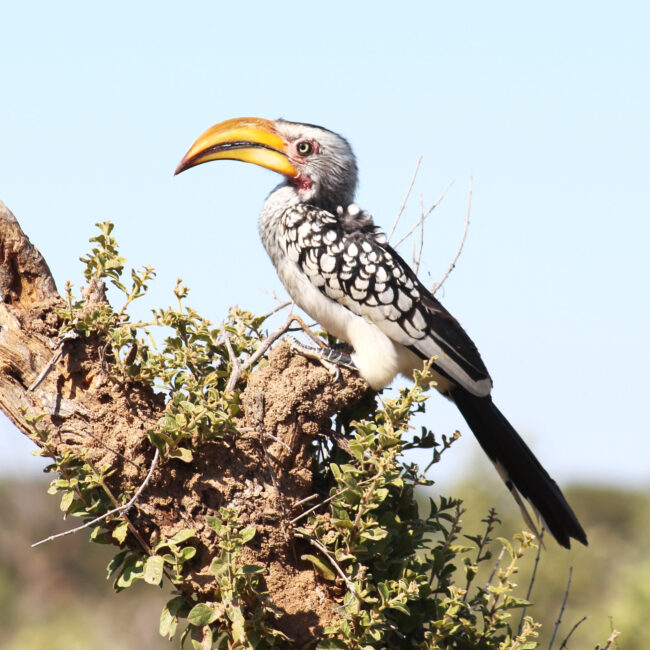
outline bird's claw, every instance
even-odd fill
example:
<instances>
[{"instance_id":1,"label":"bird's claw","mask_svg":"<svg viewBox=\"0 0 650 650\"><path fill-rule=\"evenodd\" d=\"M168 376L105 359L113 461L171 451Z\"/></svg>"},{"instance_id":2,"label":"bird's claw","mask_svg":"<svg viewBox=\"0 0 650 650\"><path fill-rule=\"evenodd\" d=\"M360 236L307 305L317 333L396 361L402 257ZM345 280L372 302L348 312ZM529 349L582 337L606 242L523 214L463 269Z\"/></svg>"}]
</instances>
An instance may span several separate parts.
<instances>
[{"instance_id":1,"label":"bird's claw","mask_svg":"<svg viewBox=\"0 0 650 650\"><path fill-rule=\"evenodd\" d=\"M334 381L338 382L341 378L340 366L353 370L357 370L351 358L347 355L337 350L330 348L319 349L308 346L300 342L293 337L289 336L287 338L292 351L319 362L328 372L332 376Z\"/></svg>"}]
</instances>

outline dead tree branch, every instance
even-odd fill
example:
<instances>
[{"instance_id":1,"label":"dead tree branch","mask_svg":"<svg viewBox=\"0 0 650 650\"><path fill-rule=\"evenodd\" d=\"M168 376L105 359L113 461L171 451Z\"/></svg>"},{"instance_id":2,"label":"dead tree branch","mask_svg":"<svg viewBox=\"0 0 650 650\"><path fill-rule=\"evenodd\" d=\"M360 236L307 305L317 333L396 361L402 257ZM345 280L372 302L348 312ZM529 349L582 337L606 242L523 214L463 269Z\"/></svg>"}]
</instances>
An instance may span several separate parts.
<instances>
[{"instance_id":1,"label":"dead tree branch","mask_svg":"<svg viewBox=\"0 0 650 650\"><path fill-rule=\"evenodd\" d=\"M255 527L257 543L247 562L267 568L269 595L277 610L277 626L300 646L310 642L323 621L330 620L336 602L317 596L317 578L312 568L297 560L288 531L294 504L314 495L311 448L315 437L329 427L331 415L356 403L369 388L355 373L342 369L342 380L335 385L325 368L289 351L287 344L272 346L294 323L305 324L295 315L263 341L250 358L233 363L229 386L234 391L245 372L248 386L239 395L240 412L233 416L234 429L262 431L270 442L267 452L276 487L271 486L267 464L259 462L259 435L242 433L222 442L212 440L193 447L191 463L154 451L149 434L158 430L168 410L164 395L137 381L117 381L110 373L114 363L105 339L98 333L61 338L65 302L59 295L46 262L21 229L11 212L0 204L0 409L52 459L74 456L102 477L106 501L116 506L82 527L100 524L110 532L129 508L128 531L121 546L140 556L148 556L157 543L191 527L195 532L191 542L197 551L178 590L184 595L206 592L206 577L215 554L215 534L205 520L218 515L222 507L236 507L241 525ZM94 306L107 304L102 286L92 286L83 297ZM252 395L264 394L263 422L256 418ZM296 580L306 595L303 599L295 599ZM258 361L268 352L268 364L255 368Z\"/></svg>"},{"instance_id":2,"label":"dead tree branch","mask_svg":"<svg viewBox=\"0 0 650 650\"><path fill-rule=\"evenodd\" d=\"M555 622L553 631L551 639L549 645L549 650L551 650L555 640L567 603L571 585L573 569L574 568L570 566L568 579L560 611L557 619Z\"/></svg>"},{"instance_id":3,"label":"dead tree branch","mask_svg":"<svg viewBox=\"0 0 650 650\"><path fill-rule=\"evenodd\" d=\"M440 281L433 286L432 290L432 294L436 293L447 279L455 267L461 254L465 242L469 227L471 208L472 189L473 179L471 175L470 175L466 216L464 224L464 228L460 243L455 256L446 272Z\"/></svg>"},{"instance_id":4,"label":"dead tree branch","mask_svg":"<svg viewBox=\"0 0 650 650\"><path fill-rule=\"evenodd\" d=\"M151 465L146 477L133 496L126 504L117 507L84 524L69 530L56 534L50 536L32 544L32 548L53 540L81 531L109 518L114 515L126 514L132 508L148 485L159 461L159 450L156 449Z\"/></svg>"},{"instance_id":5,"label":"dead tree branch","mask_svg":"<svg viewBox=\"0 0 650 650\"><path fill-rule=\"evenodd\" d=\"M443 191L436 201L431 206L426 212L422 212L420 218L398 242L393 246L396 248L415 232L419 228L421 228L423 223L440 204L455 181L452 181Z\"/></svg>"},{"instance_id":6,"label":"dead tree branch","mask_svg":"<svg viewBox=\"0 0 650 650\"><path fill-rule=\"evenodd\" d=\"M415 183L417 176L422 160L422 155L417 160L415 169L410 183L403 201L399 209L398 213L394 222L388 235L388 240L390 241L398 225L402 215L406 207L409 198Z\"/></svg>"}]
</instances>

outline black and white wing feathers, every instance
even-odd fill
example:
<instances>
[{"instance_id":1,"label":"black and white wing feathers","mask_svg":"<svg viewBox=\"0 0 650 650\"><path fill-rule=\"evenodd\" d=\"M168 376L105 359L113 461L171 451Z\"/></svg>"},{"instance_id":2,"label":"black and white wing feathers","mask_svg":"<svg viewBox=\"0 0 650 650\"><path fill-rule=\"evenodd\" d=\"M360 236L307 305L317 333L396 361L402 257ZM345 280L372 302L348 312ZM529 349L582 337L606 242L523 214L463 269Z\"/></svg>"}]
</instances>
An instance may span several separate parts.
<instances>
[{"instance_id":1,"label":"black and white wing feathers","mask_svg":"<svg viewBox=\"0 0 650 650\"><path fill-rule=\"evenodd\" d=\"M286 254L324 295L376 325L391 339L409 349L424 361L437 355L437 369L473 394L486 395L490 393L491 379L475 345L457 321L422 284L409 266L389 244L381 229L375 226L370 216L355 205L337 211L337 215L310 204L298 204L287 208L281 219L282 238L286 245Z\"/></svg>"}]
</instances>

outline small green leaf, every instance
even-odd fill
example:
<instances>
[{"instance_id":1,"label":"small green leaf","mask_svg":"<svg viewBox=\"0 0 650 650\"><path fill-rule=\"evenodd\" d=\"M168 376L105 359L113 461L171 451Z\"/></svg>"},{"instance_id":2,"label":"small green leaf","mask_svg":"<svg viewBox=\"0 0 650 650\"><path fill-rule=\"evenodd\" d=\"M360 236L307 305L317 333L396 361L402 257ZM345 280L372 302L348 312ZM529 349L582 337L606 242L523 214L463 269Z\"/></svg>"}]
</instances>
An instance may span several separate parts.
<instances>
[{"instance_id":1,"label":"small green leaf","mask_svg":"<svg viewBox=\"0 0 650 650\"><path fill-rule=\"evenodd\" d=\"M360 536L363 539L367 539L371 541L378 541L385 538L388 534L387 531L379 527L372 527L374 528L369 528L363 531Z\"/></svg>"},{"instance_id":2,"label":"small green leaf","mask_svg":"<svg viewBox=\"0 0 650 650\"><path fill-rule=\"evenodd\" d=\"M122 572L115 582L115 590L120 591L131 586L135 580L142 579L144 571L144 562L143 558L136 555L130 554L125 561Z\"/></svg>"},{"instance_id":3,"label":"small green leaf","mask_svg":"<svg viewBox=\"0 0 650 650\"><path fill-rule=\"evenodd\" d=\"M183 563L184 562L192 558L196 555L196 548L191 546L187 546L182 549L177 555L179 562Z\"/></svg>"},{"instance_id":4,"label":"small green leaf","mask_svg":"<svg viewBox=\"0 0 650 650\"><path fill-rule=\"evenodd\" d=\"M208 524L219 536L223 537L224 531L224 526L222 521L218 517L210 516L206 516L206 520Z\"/></svg>"},{"instance_id":5,"label":"small green leaf","mask_svg":"<svg viewBox=\"0 0 650 650\"><path fill-rule=\"evenodd\" d=\"M72 504L74 499L75 495L74 491L70 490L63 494L60 505L60 510L63 512L67 512Z\"/></svg>"},{"instance_id":6,"label":"small green leaf","mask_svg":"<svg viewBox=\"0 0 650 650\"><path fill-rule=\"evenodd\" d=\"M301 555L301 559L311 562L316 572L320 575L325 579L329 581L335 580L336 575L329 565L319 558L313 555L309 554Z\"/></svg>"},{"instance_id":7,"label":"small green leaf","mask_svg":"<svg viewBox=\"0 0 650 650\"><path fill-rule=\"evenodd\" d=\"M180 544L195 536L195 529L183 529L177 533L171 538L166 542L169 544Z\"/></svg>"},{"instance_id":8,"label":"small green leaf","mask_svg":"<svg viewBox=\"0 0 650 650\"><path fill-rule=\"evenodd\" d=\"M341 640L337 639L325 639L327 640L320 641L317 646L317 650L345 650L349 646Z\"/></svg>"},{"instance_id":9,"label":"small green leaf","mask_svg":"<svg viewBox=\"0 0 650 650\"><path fill-rule=\"evenodd\" d=\"M205 603L197 603L190 611L187 617L191 624L196 627L200 627L208 624L216 620L218 613L216 610Z\"/></svg>"},{"instance_id":10,"label":"small green leaf","mask_svg":"<svg viewBox=\"0 0 650 650\"><path fill-rule=\"evenodd\" d=\"M168 457L180 460L185 463L189 463L193 462L193 455L190 449L181 447L177 447L168 453Z\"/></svg>"},{"instance_id":11,"label":"small green leaf","mask_svg":"<svg viewBox=\"0 0 650 650\"><path fill-rule=\"evenodd\" d=\"M128 532L128 523L125 521L120 521L117 526L113 529L112 533L112 537L116 540L121 544L124 543L126 536Z\"/></svg>"},{"instance_id":12,"label":"small green leaf","mask_svg":"<svg viewBox=\"0 0 650 650\"><path fill-rule=\"evenodd\" d=\"M243 565L239 570L240 573L246 575L256 574L260 574L265 572L265 567L257 565Z\"/></svg>"},{"instance_id":13,"label":"small green leaf","mask_svg":"<svg viewBox=\"0 0 650 650\"><path fill-rule=\"evenodd\" d=\"M506 595L504 598L504 602L503 609L531 607L532 603L531 602L523 598L516 597L511 595Z\"/></svg>"},{"instance_id":14,"label":"small green leaf","mask_svg":"<svg viewBox=\"0 0 650 650\"><path fill-rule=\"evenodd\" d=\"M161 636L166 637L170 640L172 639L176 632L178 621L178 611L181 607L181 606L186 604L184 599L181 597L175 597L166 604L161 613L159 627L159 632ZM181 601L180 605L177 601Z\"/></svg>"},{"instance_id":15,"label":"small green leaf","mask_svg":"<svg viewBox=\"0 0 650 650\"><path fill-rule=\"evenodd\" d=\"M256 533L256 527L247 527L241 531L240 535L241 535L242 544L245 544L252 540Z\"/></svg>"},{"instance_id":16,"label":"small green leaf","mask_svg":"<svg viewBox=\"0 0 650 650\"><path fill-rule=\"evenodd\" d=\"M144 568L144 581L149 584L156 585L160 584L162 580L163 574L164 561L162 557L157 555L152 555L147 558Z\"/></svg>"},{"instance_id":17,"label":"small green leaf","mask_svg":"<svg viewBox=\"0 0 650 650\"><path fill-rule=\"evenodd\" d=\"M410 610L403 604L399 602L393 602L389 604L390 608L398 611L408 616L412 615L411 614ZM449 615L449 610L446 611L447 615Z\"/></svg>"},{"instance_id":18,"label":"small green leaf","mask_svg":"<svg viewBox=\"0 0 650 650\"><path fill-rule=\"evenodd\" d=\"M107 566L107 580L119 569L129 551L125 550L116 554L112 559Z\"/></svg>"},{"instance_id":19,"label":"small green leaf","mask_svg":"<svg viewBox=\"0 0 650 650\"><path fill-rule=\"evenodd\" d=\"M353 522L349 520L341 519L336 519L332 518L332 524L337 528L347 530L353 530L355 527Z\"/></svg>"},{"instance_id":20,"label":"small green leaf","mask_svg":"<svg viewBox=\"0 0 650 650\"><path fill-rule=\"evenodd\" d=\"M514 557L514 553L512 545L508 539L501 537L497 537L497 539L506 549L511 557Z\"/></svg>"},{"instance_id":21,"label":"small green leaf","mask_svg":"<svg viewBox=\"0 0 650 650\"><path fill-rule=\"evenodd\" d=\"M390 491L386 488L377 488L375 491L374 495L374 499L379 502L384 501L387 497Z\"/></svg>"}]
</instances>

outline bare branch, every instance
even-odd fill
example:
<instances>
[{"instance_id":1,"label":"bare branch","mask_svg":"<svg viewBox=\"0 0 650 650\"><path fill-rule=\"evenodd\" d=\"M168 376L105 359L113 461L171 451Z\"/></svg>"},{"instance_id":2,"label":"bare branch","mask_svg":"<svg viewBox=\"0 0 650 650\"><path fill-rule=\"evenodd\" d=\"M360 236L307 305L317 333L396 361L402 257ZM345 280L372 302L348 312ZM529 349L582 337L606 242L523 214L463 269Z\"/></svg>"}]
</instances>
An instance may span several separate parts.
<instances>
[{"instance_id":1,"label":"bare branch","mask_svg":"<svg viewBox=\"0 0 650 650\"><path fill-rule=\"evenodd\" d=\"M453 180L445 189L431 207L423 214L422 214L420 219L394 246L395 249L408 238L421 224L419 223L426 220L434 210L442 201L448 191L454 183Z\"/></svg>"},{"instance_id":2,"label":"bare branch","mask_svg":"<svg viewBox=\"0 0 650 650\"><path fill-rule=\"evenodd\" d=\"M293 506L295 508L308 502L318 498L321 495L314 493L294 503Z\"/></svg>"},{"instance_id":3,"label":"bare branch","mask_svg":"<svg viewBox=\"0 0 650 650\"><path fill-rule=\"evenodd\" d=\"M442 278L432 289L432 293L435 294L447 279L455 267L463 248L466 238L470 222L471 204L473 179L470 174L467 209L463 233L459 247L453 260L446 272Z\"/></svg>"},{"instance_id":4,"label":"bare branch","mask_svg":"<svg viewBox=\"0 0 650 650\"><path fill-rule=\"evenodd\" d=\"M345 574L329 550L316 539L306 536L296 531L295 535L304 539L305 539L318 549L325 554L329 561L344 581L350 592L357 598L356 586L352 582Z\"/></svg>"},{"instance_id":5,"label":"bare branch","mask_svg":"<svg viewBox=\"0 0 650 650\"><path fill-rule=\"evenodd\" d=\"M610 636L607 641L606 646L601 650L608 650L615 644L617 645L616 639L619 635L620 634L617 630L613 630ZM600 645L596 646L596 650L600 650Z\"/></svg>"},{"instance_id":6,"label":"bare branch","mask_svg":"<svg viewBox=\"0 0 650 650\"><path fill-rule=\"evenodd\" d=\"M570 638L574 632L583 622L587 620L587 616L585 616L577 622L572 628L562 643L559 650L563 650L563 648L567 648L567 643Z\"/></svg>"},{"instance_id":7,"label":"bare branch","mask_svg":"<svg viewBox=\"0 0 650 650\"><path fill-rule=\"evenodd\" d=\"M538 540L539 541L533 570L525 599L529 602L531 596L541 555L541 551L544 546L543 541L543 536L546 529L542 526ZM522 629L525 616L528 607L524 607L521 616L519 624L518 633L520 634Z\"/></svg>"},{"instance_id":8,"label":"bare branch","mask_svg":"<svg viewBox=\"0 0 650 650\"><path fill-rule=\"evenodd\" d=\"M159 450L156 448L151 466L146 477L133 496L127 503L111 510L92 520L87 522L82 525L64 532L50 536L32 544L32 548L53 540L78 532L95 524L115 514L125 514L131 509L147 486L154 472L159 460Z\"/></svg>"},{"instance_id":9,"label":"bare branch","mask_svg":"<svg viewBox=\"0 0 650 650\"><path fill-rule=\"evenodd\" d=\"M253 549L250 559L253 564L266 564L268 543L273 543L279 580L270 597L286 615L280 629L302 646L314 637L299 615L305 601L296 602L292 591L284 587L295 579L296 567L304 568L295 555L289 519L319 500L319 496L287 513L282 494L299 501L315 492L311 477L313 435L330 426L331 416L359 401L368 387L358 375L349 375L344 385L336 385L321 370L291 355L287 346L274 344L289 327L307 329L300 317L273 317L289 323L255 345L248 358L243 357L235 331L228 323L226 336L217 333L221 354L228 359L228 343L240 364L235 374L247 377L247 391L224 397L232 408L232 423L226 421L223 438L191 440L192 463L185 462L188 453L174 454L180 436L173 439L162 471L164 449L152 450L146 434L156 436L169 412L169 399L149 384L123 372L125 368L104 351L106 331L93 320L97 297L103 302L103 294L96 281L96 296L85 290L79 308L88 308L93 335L60 343L61 327L66 324L65 301L59 296L45 262L10 214L0 205L0 409L53 460L72 506L69 510L82 518L63 523L60 529L74 529L35 543L39 544L78 532L83 536L92 531L108 542L114 525L120 528L112 542L139 556L152 554L160 540L194 528L198 544L205 549L215 546L212 528L193 525L207 485L219 493L232 495L230 502L251 504L239 513L241 526L264 526L261 552ZM260 434L276 477L277 491L267 489L270 484L259 445L254 438L234 445L229 431L255 422L254 394L261 391L268 406ZM182 594L207 594L206 581L212 557L203 552L184 572ZM309 604L315 630L330 619L335 597L326 592ZM318 585L314 576L305 571L305 580L295 586L302 591ZM215 369L222 374L221 357L215 360ZM311 332L306 332L319 346L324 344ZM302 386L312 391L307 404ZM258 364L262 355L269 357L269 364ZM74 460L71 469L63 455ZM101 510L92 507L101 498ZM79 487L87 477L87 487Z\"/></svg>"},{"instance_id":10,"label":"bare branch","mask_svg":"<svg viewBox=\"0 0 650 650\"><path fill-rule=\"evenodd\" d=\"M299 327L314 341L321 347L324 347L323 343L315 336L301 318L297 315L291 314L285 323L266 338L257 349L244 363L240 363L236 357L232 348L229 337L223 326L222 329L230 357L233 364L233 370L226 386L226 390L232 391L236 386L242 374L256 363L265 354L272 344L288 331L294 322L298 323Z\"/></svg>"},{"instance_id":11,"label":"bare branch","mask_svg":"<svg viewBox=\"0 0 650 650\"><path fill-rule=\"evenodd\" d=\"M277 306L265 314L263 317L265 320L274 314L286 307L291 306L291 307L295 304L294 301L283 301L285 302L280 302Z\"/></svg>"},{"instance_id":12,"label":"bare branch","mask_svg":"<svg viewBox=\"0 0 650 650\"><path fill-rule=\"evenodd\" d=\"M274 290L269 290L263 289L263 292L269 295L277 304L277 306L266 314L264 316L265 320L278 311L286 307L291 306L289 310L289 315L292 310L295 303L294 301L282 301L277 295Z\"/></svg>"},{"instance_id":13,"label":"bare branch","mask_svg":"<svg viewBox=\"0 0 650 650\"><path fill-rule=\"evenodd\" d=\"M294 524L301 519L347 491L347 487L340 490L302 513L291 520L290 523ZM312 495L312 496L302 500L294 505L294 507L303 503L310 499L317 497L319 495ZM373 480L373 477L362 481L357 484L359 486L366 484Z\"/></svg>"},{"instance_id":14,"label":"bare branch","mask_svg":"<svg viewBox=\"0 0 650 650\"><path fill-rule=\"evenodd\" d=\"M230 335L227 331L224 323L221 328L222 334L223 335L228 352L230 361L233 368L225 390L231 391L234 390L235 385L241 376L242 370L241 364L232 347Z\"/></svg>"},{"instance_id":15,"label":"bare branch","mask_svg":"<svg viewBox=\"0 0 650 650\"><path fill-rule=\"evenodd\" d=\"M54 354L50 360L32 383L28 386L27 391L30 392L36 389L42 382L55 365L58 363L63 354L63 347L66 341L79 338L79 334L77 332L70 330L61 336L54 348Z\"/></svg>"},{"instance_id":16,"label":"bare branch","mask_svg":"<svg viewBox=\"0 0 650 650\"><path fill-rule=\"evenodd\" d=\"M276 436L266 431L260 431L253 427L238 427L238 431L241 433L250 433L261 434L273 440L286 448L291 453L291 448L282 440ZM313 494L312 497L308 498L313 498Z\"/></svg>"},{"instance_id":17,"label":"bare branch","mask_svg":"<svg viewBox=\"0 0 650 650\"><path fill-rule=\"evenodd\" d=\"M557 619L555 623L553 633L547 650L551 650L557 634L560 625L562 620L563 613L564 613L570 590L572 575L573 567L570 567L568 580L561 608Z\"/></svg>"},{"instance_id":18,"label":"bare branch","mask_svg":"<svg viewBox=\"0 0 650 650\"><path fill-rule=\"evenodd\" d=\"M419 169L422 160L422 156L420 156L417 161L415 169L408 189L398 213L388 236L389 242L392 237L404 211L415 182Z\"/></svg>"},{"instance_id":19,"label":"bare branch","mask_svg":"<svg viewBox=\"0 0 650 650\"><path fill-rule=\"evenodd\" d=\"M420 194L420 208L421 210L420 227L419 248L416 256L414 253L413 264L413 268L416 275L417 275L420 266L423 249L424 241L424 213L423 198Z\"/></svg>"},{"instance_id":20,"label":"bare branch","mask_svg":"<svg viewBox=\"0 0 650 650\"><path fill-rule=\"evenodd\" d=\"M493 580L496 574L501 561L505 551L505 546L502 546L501 550L498 556L493 569L487 581L485 586L485 590L487 591Z\"/></svg>"}]
</instances>

